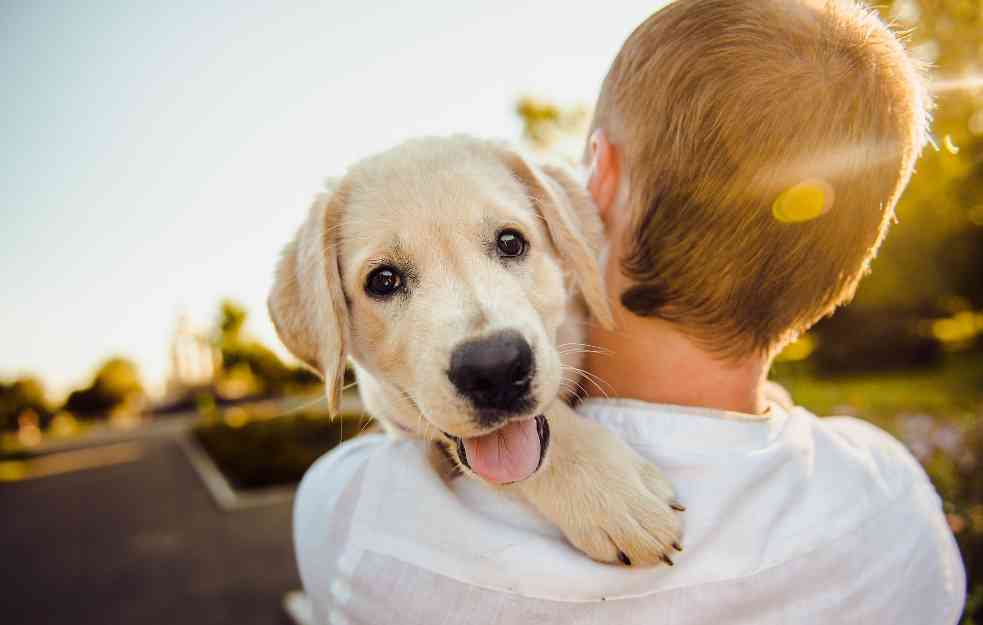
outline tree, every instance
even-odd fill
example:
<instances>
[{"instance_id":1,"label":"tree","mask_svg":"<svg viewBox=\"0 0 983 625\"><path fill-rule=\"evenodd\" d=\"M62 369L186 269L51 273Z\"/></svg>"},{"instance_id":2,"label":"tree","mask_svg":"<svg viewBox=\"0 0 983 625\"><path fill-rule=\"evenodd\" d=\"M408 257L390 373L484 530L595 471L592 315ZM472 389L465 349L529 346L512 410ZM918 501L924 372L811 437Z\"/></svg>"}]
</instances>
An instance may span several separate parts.
<instances>
[{"instance_id":1,"label":"tree","mask_svg":"<svg viewBox=\"0 0 983 625\"><path fill-rule=\"evenodd\" d=\"M38 417L40 426L44 428L51 417L51 411L47 403L43 386L38 378L31 376L25 376L9 383L0 382L0 431L17 431L20 417L26 413L32 413Z\"/></svg>"},{"instance_id":2,"label":"tree","mask_svg":"<svg viewBox=\"0 0 983 625\"><path fill-rule=\"evenodd\" d=\"M883 17L908 30L908 48L931 67L931 83L936 102L931 125L935 146L927 148L916 165L916 171L896 210L896 221L871 267L871 273L861 283L853 302L812 330L819 341L814 360L825 370L834 371L859 367L874 369L932 364L942 357L944 342L951 348L981 348L981 338L952 344L946 336L933 333L931 320L983 310L983 79L973 73L983 66L983 47L979 44L983 27L983 3L979 0L896 0L880 7Z\"/></svg>"},{"instance_id":3,"label":"tree","mask_svg":"<svg viewBox=\"0 0 983 625\"><path fill-rule=\"evenodd\" d=\"M979 0L896 0L881 7L883 16L910 30L909 49L931 66L931 80L936 101L931 129L938 147L927 149L917 164L917 169L896 211L897 221L872 267L872 274L862 283L853 306L867 311L888 309L933 315L951 314L967 307L983 308L983 277L981 251L983 247L983 79L976 74L983 65L983 46L979 45L983 27L983 3Z\"/></svg>"},{"instance_id":4,"label":"tree","mask_svg":"<svg viewBox=\"0 0 983 625\"><path fill-rule=\"evenodd\" d=\"M89 386L72 392L68 397L64 405L64 409L82 418L93 418L106 416L116 409L143 397L144 393L138 369L134 363L122 357L115 357L109 359L101 365Z\"/></svg>"},{"instance_id":5,"label":"tree","mask_svg":"<svg viewBox=\"0 0 983 625\"><path fill-rule=\"evenodd\" d=\"M243 329L249 314L242 305L228 299L221 302L216 328L214 333L216 345L220 351L222 361L218 383L219 390L235 388L234 395L277 394L288 393L301 387L317 384L319 380L312 372L300 367L290 367L283 363L275 353L263 344L249 337Z\"/></svg>"},{"instance_id":6,"label":"tree","mask_svg":"<svg viewBox=\"0 0 983 625\"><path fill-rule=\"evenodd\" d=\"M230 299L226 299L221 302L220 307L218 327L219 335L219 342L226 344L230 344L240 342L243 327L248 316L246 309L240 304Z\"/></svg>"}]
</instances>

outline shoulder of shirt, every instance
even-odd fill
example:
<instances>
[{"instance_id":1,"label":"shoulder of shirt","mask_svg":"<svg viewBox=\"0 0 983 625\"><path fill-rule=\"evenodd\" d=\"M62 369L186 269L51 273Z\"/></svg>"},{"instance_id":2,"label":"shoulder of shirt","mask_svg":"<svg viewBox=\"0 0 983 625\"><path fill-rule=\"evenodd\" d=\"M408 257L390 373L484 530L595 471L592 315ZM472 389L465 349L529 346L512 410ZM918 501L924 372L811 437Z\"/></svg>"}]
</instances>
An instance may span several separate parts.
<instances>
[{"instance_id":1,"label":"shoulder of shirt","mask_svg":"<svg viewBox=\"0 0 983 625\"><path fill-rule=\"evenodd\" d=\"M813 422L813 435L818 454L828 449L838 460L850 462L860 475L878 482L892 498L906 491L914 485L926 486L934 493L930 480L921 465L901 442L890 434L870 422L851 417L832 417L818 418L799 408L796 412L805 413Z\"/></svg>"},{"instance_id":2,"label":"shoulder of shirt","mask_svg":"<svg viewBox=\"0 0 983 625\"><path fill-rule=\"evenodd\" d=\"M955 622L965 601L965 572L958 547L943 513L942 501L922 466L900 441L870 422L850 417L815 418L816 447L828 443L837 446L841 453L837 456L852 456L860 470L850 472L867 483L867 491L880 490L890 497L871 518L862 531L864 546L859 549L865 551L867 545L879 545L885 535L895 534L897 542L892 546L904 552L904 557L899 559L897 570L903 571L911 580L896 585L909 588L911 596L906 601L934 601L937 605L936 622ZM874 547L870 557L883 560L892 545Z\"/></svg>"},{"instance_id":3,"label":"shoulder of shirt","mask_svg":"<svg viewBox=\"0 0 983 625\"><path fill-rule=\"evenodd\" d=\"M418 444L418 441L398 441L385 434L375 433L362 435L341 444L322 456L309 467L299 484L295 500L295 514L315 505L323 509L329 509L323 502L332 502L345 490L380 450L402 443Z\"/></svg>"},{"instance_id":4,"label":"shoulder of shirt","mask_svg":"<svg viewBox=\"0 0 983 625\"><path fill-rule=\"evenodd\" d=\"M389 439L385 434L366 434L347 441L337 446L316 460L308 469L303 478L299 487L299 492L311 489L319 490L327 486L326 482L338 482L334 479L328 480L328 476L336 479L338 472L348 473L367 462L374 451L387 443Z\"/></svg>"},{"instance_id":5,"label":"shoulder of shirt","mask_svg":"<svg viewBox=\"0 0 983 625\"><path fill-rule=\"evenodd\" d=\"M377 451L391 443L392 439L383 434L366 434L340 444L314 462L305 473L295 495L293 515L295 540L304 541L312 534L312 530L322 525L329 519L336 504L343 492L353 484Z\"/></svg>"}]
</instances>

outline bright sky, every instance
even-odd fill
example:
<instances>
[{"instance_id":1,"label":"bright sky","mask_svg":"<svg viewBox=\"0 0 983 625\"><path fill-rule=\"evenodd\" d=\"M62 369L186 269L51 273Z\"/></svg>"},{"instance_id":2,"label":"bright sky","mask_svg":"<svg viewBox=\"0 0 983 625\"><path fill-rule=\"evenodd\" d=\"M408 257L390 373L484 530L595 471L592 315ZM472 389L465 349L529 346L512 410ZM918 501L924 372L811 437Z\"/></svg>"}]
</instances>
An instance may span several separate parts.
<instances>
[{"instance_id":1,"label":"bright sky","mask_svg":"<svg viewBox=\"0 0 983 625\"><path fill-rule=\"evenodd\" d=\"M521 94L545 95L562 103L591 103L611 59L630 30L664 2L610 1L599 4L558 1L525 3L470 0L289 3L190 2L174 3L123 1L63 2L38 1L0 4L0 88L2 92L0 171L3 217L0 233L0 378L31 371L42 376L55 396L87 381L101 359L118 353L136 359L149 385L160 386L166 374L168 345L179 313L186 312L199 327L211 324L222 296L241 300L252 312L248 328L266 343L279 346L264 305L277 254L296 228L325 176L341 174L346 164L412 136L461 132L516 139L520 129L512 108Z\"/></svg>"}]
</instances>

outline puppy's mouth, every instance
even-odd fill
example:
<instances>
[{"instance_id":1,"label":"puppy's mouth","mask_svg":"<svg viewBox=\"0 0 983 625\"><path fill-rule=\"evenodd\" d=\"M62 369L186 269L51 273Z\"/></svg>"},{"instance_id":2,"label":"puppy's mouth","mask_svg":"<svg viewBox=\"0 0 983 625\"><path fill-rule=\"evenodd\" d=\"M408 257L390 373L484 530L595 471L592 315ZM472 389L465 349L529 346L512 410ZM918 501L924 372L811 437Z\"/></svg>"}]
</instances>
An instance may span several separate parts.
<instances>
[{"instance_id":1,"label":"puppy's mouth","mask_svg":"<svg viewBox=\"0 0 983 625\"><path fill-rule=\"evenodd\" d=\"M461 464L489 482L500 484L507 484L521 481L536 473L543 464L550 442L550 433L549 422L541 413L533 418L510 422L490 433L475 437L463 438L446 434L455 444L455 451Z\"/></svg>"}]
</instances>

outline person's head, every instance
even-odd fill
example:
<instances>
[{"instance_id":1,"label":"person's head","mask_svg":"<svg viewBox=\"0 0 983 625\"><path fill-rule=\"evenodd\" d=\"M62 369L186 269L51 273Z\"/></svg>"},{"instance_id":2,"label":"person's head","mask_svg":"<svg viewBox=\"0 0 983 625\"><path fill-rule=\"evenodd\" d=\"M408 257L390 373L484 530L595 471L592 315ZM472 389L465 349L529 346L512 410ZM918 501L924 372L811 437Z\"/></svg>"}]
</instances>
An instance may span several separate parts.
<instances>
[{"instance_id":1,"label":"person's head","mask_svg":"<svg viewBox=\"0 0 983 625\"><path fill-rule=\"evenodd\" d=\"M877 250L927 136L928 102L920 74L893 33L869 10L850 0L677 0L649 18L630 35L607 73L596 108L589 151L592 169L590 187L606 223L618 271L608 290L633 314L670 321L702 347L726 360L749 354L770 355L851 296Z\"/></svg>"}]
</instances>

